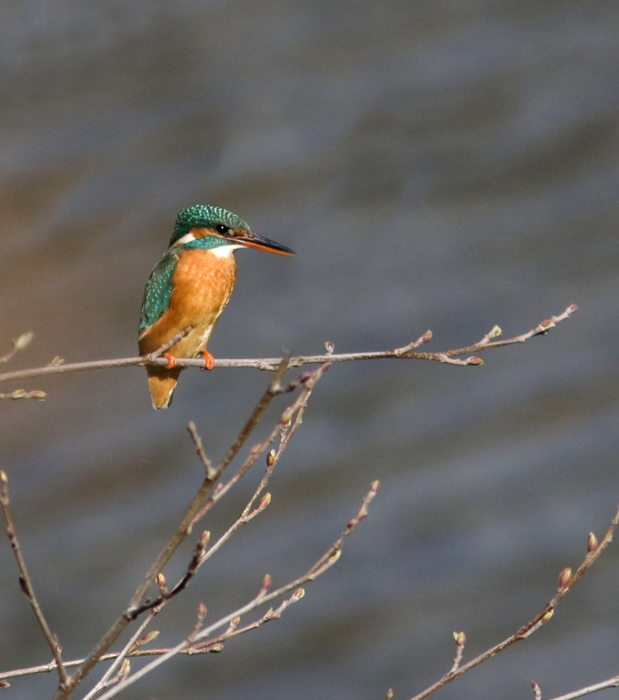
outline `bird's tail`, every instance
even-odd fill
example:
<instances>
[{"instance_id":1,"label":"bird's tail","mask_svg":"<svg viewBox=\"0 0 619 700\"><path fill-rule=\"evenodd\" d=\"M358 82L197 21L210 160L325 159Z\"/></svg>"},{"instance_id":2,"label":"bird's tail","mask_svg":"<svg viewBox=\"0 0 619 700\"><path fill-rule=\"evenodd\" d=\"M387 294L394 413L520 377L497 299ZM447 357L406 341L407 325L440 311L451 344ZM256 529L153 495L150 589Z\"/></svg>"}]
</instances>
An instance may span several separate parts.
<instances>
[{"instance_id":1,"label":"bird's tail","mask_svg":"<svg viewBox=\"0 0 619 700\"><path fill-rule=\"evenodd\" d=\"M163 367L147 367L149 389L153 408L157 410L168 408L171 403L174 390L176 386L181 369L179 368L170 369Z\"/></svg>"}]
</instances>

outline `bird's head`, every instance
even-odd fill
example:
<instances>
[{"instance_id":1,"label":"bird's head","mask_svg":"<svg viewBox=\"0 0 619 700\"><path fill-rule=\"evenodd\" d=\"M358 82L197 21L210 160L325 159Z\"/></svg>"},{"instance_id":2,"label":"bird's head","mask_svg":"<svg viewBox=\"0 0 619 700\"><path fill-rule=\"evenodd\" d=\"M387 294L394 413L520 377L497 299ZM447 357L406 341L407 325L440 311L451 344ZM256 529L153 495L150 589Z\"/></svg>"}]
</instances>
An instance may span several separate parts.
<instances>
[{"instance_id":1,"label":"bird's head","mask_svg":"<svg viewBox=\"0 0 619 700\"><path fill-rule=\"evenodd\" d=\"M294 251L267 238L254 234L246 223L232 212L216 206L206 205L197 205L180 210L170 242L170 247L190 244L201 239L212 238L213 247L230 246L234 248L249 247L283 255L295 255Z\"/></svg>"}]
</instances>

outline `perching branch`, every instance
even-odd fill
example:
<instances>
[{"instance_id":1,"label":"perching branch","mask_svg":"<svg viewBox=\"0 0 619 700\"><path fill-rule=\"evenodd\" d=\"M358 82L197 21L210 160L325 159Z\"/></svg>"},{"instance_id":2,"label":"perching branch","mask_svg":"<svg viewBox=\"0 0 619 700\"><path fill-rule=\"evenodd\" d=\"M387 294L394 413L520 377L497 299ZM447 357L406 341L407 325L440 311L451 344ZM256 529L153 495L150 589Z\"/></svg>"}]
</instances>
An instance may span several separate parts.
<instances>
[{"instance_id":1,"label":"perching branch","mask_svg":"<svg viewBox=\"0 0 619 700\"><path fill-rule=\"evenodd\" d=\"M472 355L464 359L457 359L462 355L524 342L534 336L545 334L560 322L568 318L579 308L573 303L563 313L545 320L527 332L507 339L501 339L502 331L497 325L479 341L471 345L440 352L420 352L415 350L432 339L432 331L427 331L417 340L402 347L386 351L334 354L328 352L324 354L290 357L288 367L293 368L308 364L316 364L363 360L390 359L408 359L434 361L442 363L463 366L484 364L479 357ZM186 329L164 346L148 356L74 363L69 364L55 363L43 367L0 374L0 382L25 379L64 373L134 366L156 365L167 366L168 361L160 356L188 331ZM276 371L284 358L250 358L246 359L215 359L214 368L249 367L267 371ZM195 367L204 368L204 360L177 358L176 366L180 368Z\"/></svg>"}]
</instances>

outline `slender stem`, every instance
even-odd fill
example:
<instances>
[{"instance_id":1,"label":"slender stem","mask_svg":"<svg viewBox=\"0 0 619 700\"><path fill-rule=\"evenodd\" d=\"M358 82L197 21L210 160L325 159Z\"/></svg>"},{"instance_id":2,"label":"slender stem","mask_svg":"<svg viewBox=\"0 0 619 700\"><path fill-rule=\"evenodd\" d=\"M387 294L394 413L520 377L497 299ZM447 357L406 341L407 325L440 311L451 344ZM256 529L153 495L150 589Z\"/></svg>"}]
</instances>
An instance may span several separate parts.
<instances>
[{"instance_id":1,"label":"slender stem","mask_svg":"<svg viewBox=\"0 0 619 700\"><path fill-rule=\"evenodd\" d=\"M145 618L125 645L121 651L117 653L114 661L94 687L84 696L83 700L91 700L111 684L114 674L128 655L144 630L150 623L157 613L154 609Z\"/></svg>"},{"instance_id":2,"label":"slender stem","mask_svg":"<svg viewBox=\"0 0 619 700\"><path fill-rule=\"evenodd\" d=\"M315 384L329 365L325 364L313 371L303 384L303 389L297 399L285 410L281 420L263 442L253 447L248 457L238 470L226 483L220 484L217 490L195 516L194 522L200 520L213 506L219 499L225 495L252 466L257 460L275 440L278 434L284 431L292 418L296 414L304 407ZM298 382L294 382L283 391L288 391L297 386ZM251 501L248 508L252 505Z\"/></svg>"},{"instance_id":3,"label":"slender stem","mask_svg":"<svg viewBox=\"0 0 619 700\"><path fill-rule=\"evenodd\" d=\"M4 471L0 471L0 503L7 525L6 532L17 563L20 585L31 607L52 652L58 672L61 687L67 683L68 677L62 658L60 645L56 636L51 630L45 618L36 596L32 582L28 572L21 548L17 537L16 530L11 511L8 486L8 477Z\"/></svg>"},{"instance_id":4,"label":"slender stem","mask_svg":"<svg viewBox=\"0 0 619 700\"><path fill-rule=\"evenodd\" d=\"M619 676L614 677L606 680L580 689L551 699L552 700L575 700L578 698L603 690L616 687L619 687Z\"/></svg>"},{"instance_id":5,"label":"slender stem","mask_svg":"<svg viewBox=\"0 0 619 700\"><path fill-rule=\"evenodd\" d=\"M554 610L575 584L601 555L612 540L615 531L619 523L619 508L618 508L602 541L589 551L576 571L567 577L564 585L560 585L555 594L547 604L526 623L511 635L494 646L488 649L467 663L459 666L455 671L451 670L435 683L413 697L411 700L422 700L432 694L452 681L512 645L527 638L552 618Z\"/></svg>"}]
</instances>

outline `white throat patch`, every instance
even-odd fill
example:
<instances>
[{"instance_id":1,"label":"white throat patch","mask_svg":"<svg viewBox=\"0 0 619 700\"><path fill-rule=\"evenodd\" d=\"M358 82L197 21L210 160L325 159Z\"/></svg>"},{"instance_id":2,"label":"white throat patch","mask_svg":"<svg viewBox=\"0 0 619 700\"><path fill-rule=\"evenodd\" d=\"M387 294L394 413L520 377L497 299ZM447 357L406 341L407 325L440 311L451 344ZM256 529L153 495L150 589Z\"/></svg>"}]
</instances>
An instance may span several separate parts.
<instances>
[{"instance_id":1,"label":"white throat patch","mask_svg":"<svg viewBox=\"0 0 619 700\"><path fill-rule=\"evenodd\" d=\"M224 246L220 246L210 249L211 254L219 258L223 258L228 257L233 254L234 251L243 247L245 247L241 245L232 243Z\"/></svg>"}]
</instances>

